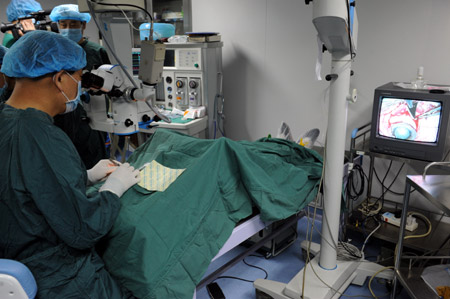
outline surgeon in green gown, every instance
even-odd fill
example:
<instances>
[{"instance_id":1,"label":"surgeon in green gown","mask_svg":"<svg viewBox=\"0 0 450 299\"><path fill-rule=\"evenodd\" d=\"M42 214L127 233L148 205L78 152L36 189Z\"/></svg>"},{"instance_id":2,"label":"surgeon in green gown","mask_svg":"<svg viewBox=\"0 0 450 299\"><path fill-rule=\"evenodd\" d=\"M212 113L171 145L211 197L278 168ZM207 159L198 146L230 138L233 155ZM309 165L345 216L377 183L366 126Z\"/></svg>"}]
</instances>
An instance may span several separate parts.
<instances>
[{"instance_id":1,"label":"surgeon in green gown","mask_svg":"<svg viewBox=\"0 0 450 299\"><path fill-rule=\"evenodd\" d=\"M139 172L126 163L117 167L108 160L102 160L87 171L72 143L65 133L53 124L53 116L74 110L78 102L81 88L81 70L86 63L84 50L74 42L55 33L44 31L37 31L25 34L10 48L3 61L1 72L10 77L17 78L13 93L6 103L0 104L0 218L0 258L14 259L24 263L32 272L37 282L39 298L128 298L128 292L120 287L105 269L104 264L94 247L99 240L108 233L114 222L121 206L119 199L125 191L140 180ZM85 191L88 184L98 183L104 181L99 191L88 197Z\"/></svg>"}]
</instances>

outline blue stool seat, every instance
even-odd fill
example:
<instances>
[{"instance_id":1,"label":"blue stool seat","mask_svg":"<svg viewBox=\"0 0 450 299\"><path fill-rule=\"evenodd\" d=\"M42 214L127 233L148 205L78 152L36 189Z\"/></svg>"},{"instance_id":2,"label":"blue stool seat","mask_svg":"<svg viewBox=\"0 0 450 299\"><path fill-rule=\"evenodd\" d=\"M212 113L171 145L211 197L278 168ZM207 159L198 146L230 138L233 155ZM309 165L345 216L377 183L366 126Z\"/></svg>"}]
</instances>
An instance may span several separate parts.
<instances>
[{"instance_id":1,"label":"blue stool seat","mask_svg":"<svg viewBox=\"0 0 450 299\"><path fill-rule=\"evenodd\" d=\"M33 275L29 269L23 264L17 261L6 259L0 259L0 298L23 299L30 298L31 299L35 298L37 291L37 285Z\"/></svg>"}]
</instances>

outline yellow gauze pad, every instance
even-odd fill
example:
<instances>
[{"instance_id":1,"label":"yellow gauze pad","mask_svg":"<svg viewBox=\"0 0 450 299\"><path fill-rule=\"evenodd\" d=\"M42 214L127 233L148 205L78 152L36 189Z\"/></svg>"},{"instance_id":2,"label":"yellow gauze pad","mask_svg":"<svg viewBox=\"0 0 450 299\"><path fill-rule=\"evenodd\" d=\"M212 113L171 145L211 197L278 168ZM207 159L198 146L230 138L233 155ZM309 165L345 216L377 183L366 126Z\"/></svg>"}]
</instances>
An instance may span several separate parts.
<instances>
[{"instance_id":1,"label":"yellow gauze pad","mask_svg":"<svg viewBox=\"0 0 450 299\"><path fill-rule=\"evenodd\" d=\"M154 160L145 167L140 171L141 180L138 185L150 191L164 191L182 174L185 169L172 169L164 166Z\"/></svg>"}]
</instances>

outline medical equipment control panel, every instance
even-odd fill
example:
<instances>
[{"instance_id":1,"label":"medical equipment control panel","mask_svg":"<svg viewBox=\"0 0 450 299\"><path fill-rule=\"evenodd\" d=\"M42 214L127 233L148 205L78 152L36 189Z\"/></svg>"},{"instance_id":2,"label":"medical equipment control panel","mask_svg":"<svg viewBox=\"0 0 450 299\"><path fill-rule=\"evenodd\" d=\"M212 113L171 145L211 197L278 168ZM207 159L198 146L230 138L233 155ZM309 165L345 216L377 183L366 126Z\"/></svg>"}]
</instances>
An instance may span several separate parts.
<instances>
[{"instance_id":1,"label":"medical equipment control panel","mask_svg":"<svg viewBox=\"0 0 450 299\"><path fill-rule=\"evenodd\" d=\"M178 52L178 58L176 62L178 62L178 68L195 69L200 69L201 62L200 57L200 49L195 49L181 50L181 48Z\"/></svg>"},{"instance_id":2,"label":"medical equipment control panel","mask_svg":"<svg viewBox=\"0 0 450 299\"><path fill-rule=\"evenodd\" d=\"M176 81L176 107L181 110L185 110L188 106L187 93L187 86L186 81L187 83L187 78L179 77ZM169 86L166 88L171 89L173 87Z\"/></svg>"},{"instance_id":3,"label":"medical equipment control panel","mask_svg":"<svg viewBox=\"0 0 450 299\"><path fill-rule=\"evenodd\" d=\"M222 93L221 89L222 83L222 42L213 42L211 43L192 43L174 44L166 43L166 55L162 74L163 80L158 84L155 104L161 108L171 109L176 108L182 110L203 106L205 106L209 120L209 131L214 128L213 122L217 111L215 111L215 102L217 95ZM218 105L216 105L216 109L219 109ZM208 134L212 137L212 133Z\"/></svg>"},{"instance_id":4,"label":"medical equipment control panel","mask_svg":"<svg viewBox=\"0 0 450 299\"><path fill-rule=\"evenodd\" d=\"M165 85L166 99L164 105L167 108L171 109L175 107L180 110L184 110L190 107L194 107L192 108L203 106L202 97L202 79L199 77L176 77L175 81L170 75L165 78ZM173 92L175 89L175 99L173 93Z\"/></svg>"},{"instance_id":5,"label":"medical equipment control panel","mask_svg":"<svg viewBox=\"0 0 450 299\"><path fill-rule=\"evenodd\" d=\"M201 91L200 93L201 87L201 82L200 78L192 78L189 82L189 106L194 108L197 107L202 106L201 97Z\"/></svg>"}]
</instances>

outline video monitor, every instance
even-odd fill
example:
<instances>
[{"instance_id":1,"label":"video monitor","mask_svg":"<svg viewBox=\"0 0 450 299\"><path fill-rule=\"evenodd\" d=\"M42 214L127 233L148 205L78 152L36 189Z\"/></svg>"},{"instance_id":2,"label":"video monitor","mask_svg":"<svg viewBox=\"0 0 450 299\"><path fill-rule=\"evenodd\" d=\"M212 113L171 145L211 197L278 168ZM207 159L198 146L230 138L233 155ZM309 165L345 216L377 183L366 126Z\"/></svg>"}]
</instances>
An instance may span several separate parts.
<instances>
[{"instance_id":1,"label":"video monitor","mask_svg":"<svg viewBox=\"0 0 450 299\"><path fill-rule=\"evenodd\" d=\"M384 97L381 100L381 106L379 111L378 132L379 136L396 139L418 142L436 143L438 140L442 109L442 103L437 101L420 100L400 98Z\"/></svg>"}]
</instances>

